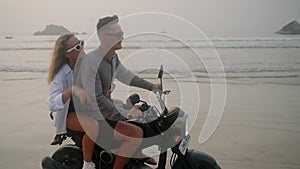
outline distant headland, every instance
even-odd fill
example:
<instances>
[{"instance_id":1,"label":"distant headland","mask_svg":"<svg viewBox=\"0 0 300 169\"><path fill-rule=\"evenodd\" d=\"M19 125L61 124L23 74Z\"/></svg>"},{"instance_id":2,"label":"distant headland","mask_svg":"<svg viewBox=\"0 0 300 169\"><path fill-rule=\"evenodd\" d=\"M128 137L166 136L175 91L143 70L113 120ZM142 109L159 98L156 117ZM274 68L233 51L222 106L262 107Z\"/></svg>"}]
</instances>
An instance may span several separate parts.
<instances>
[{"instance_id":1,"label":"distant headland","mask_svg":"<svg viewBox=\"0 0 300 169\"><path fill-rule=\"evenodd\" d=\"M49 24L51 25L46 25L46 28L44 30L35 32L32 34L36 36L47 35L58 35L70 33L73 33L78 35L79 34L88 34L84 32L80 33L74 32L72 32L63 26L56 25L54 24Z\"/></svg>"},{"instance_id":2,"label":"distant headland","mask_svg":"<svg viewBox=\"0 0 300 169\"><path fill-rule=\"evenodd\" d=\"M58 35L70 33L72 32L66 28L65 27L52 24L48 25L47 25L45 29L41 31L38 31L32 34L37 36L40 35Z\"/></svg>"},{"instance_id":3,"label":"distant headland","mask_svg":"<svg viewBox=\"0 0 300 169\"><path fill-rule=\"evenodd\" d=\"M300 25L297 21L293 21L291 22L286 25L281 29L277 32L275 33L280 34L295 35L300 35Z\"/></svg>"}]
</instances>

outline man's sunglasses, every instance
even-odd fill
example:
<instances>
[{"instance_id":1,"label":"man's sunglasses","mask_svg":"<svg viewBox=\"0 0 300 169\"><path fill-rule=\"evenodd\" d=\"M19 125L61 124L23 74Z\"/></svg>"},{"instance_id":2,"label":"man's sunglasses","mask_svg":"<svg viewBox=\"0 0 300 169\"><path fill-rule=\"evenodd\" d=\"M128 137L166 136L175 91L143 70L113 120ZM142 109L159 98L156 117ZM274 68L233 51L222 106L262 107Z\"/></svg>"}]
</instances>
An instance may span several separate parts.
<instances>
[{"instance_id":1,"label":"man's sunglasses","mask_svg":"<svg viewBox=\"0 0 300 169\"><path fill-rule=\"evenodd\" d=\"M123 38L124 34L123 32L119 32L114 34L108 34L110 33L104 34L110 36L114 36L118 38Z\"/></svg>"},{"instance_id":2,"label":"man's sunglasses","mask_svg":"<svg viewBox=\"0 0 300 169\"><path fill-rule=\"evenodd\" d=\"M73 50L80 51L84 46L84 40L80 40L78 44L75 45L71 48L66 51L68 53L72 51Z\"/></svg>"}]
</instances>

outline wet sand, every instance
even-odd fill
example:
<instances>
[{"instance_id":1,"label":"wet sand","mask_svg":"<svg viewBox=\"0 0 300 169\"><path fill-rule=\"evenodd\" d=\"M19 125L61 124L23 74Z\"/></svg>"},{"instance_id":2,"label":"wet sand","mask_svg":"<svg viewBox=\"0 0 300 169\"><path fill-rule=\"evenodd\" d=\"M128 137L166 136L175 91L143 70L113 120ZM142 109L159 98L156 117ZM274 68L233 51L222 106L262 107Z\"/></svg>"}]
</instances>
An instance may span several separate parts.
<instances>
[{"instance_id":1,"label":"wet sand","mask_svg":"<svg viewBox=\"0 0 300 169\"><path fill-rule=\"evenodd\" d=\"M203 99L201 103L203 107L191 131L192 140L191 144L191 148L208 153L215 157L222 168L227 169L248 169L253 168L260 169L265 169L300 168L300 110L300 106L299 102L300 94L300 86L286 85L280 85L264 83L256 83L249 81L242 82L234 80L227 80L227 97L223 117L217 129L210 139L202 145L198 143L199 134L209 106L209 99ZM1 126L0 131L1 138L0 143L0 168L11 168L34 169L41 168L41 159L45 156L50 155L58 147L49 145L54 132L49 116L49 112L46 101L48 89L45 73L6 73L0 72L0 79L1 94L0 109L1 115L0 122ZM202 95L210 95L209 83L205 82L199 84ZM181 98L174 98L173 102L176 104L176 100ZM166 84L166 86L172 86L172 84ZM189 100L192 104L194 100ZM171 106L172 101L168 102Z\"/></svg>"}]
</instances>

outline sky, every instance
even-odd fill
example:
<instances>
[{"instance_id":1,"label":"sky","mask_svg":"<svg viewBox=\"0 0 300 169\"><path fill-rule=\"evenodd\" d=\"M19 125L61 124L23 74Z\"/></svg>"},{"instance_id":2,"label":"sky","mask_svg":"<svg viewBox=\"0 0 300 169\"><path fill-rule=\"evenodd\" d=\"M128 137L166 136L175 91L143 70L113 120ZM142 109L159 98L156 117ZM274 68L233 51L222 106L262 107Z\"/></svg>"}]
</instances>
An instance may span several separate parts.
<instances>
[{"instance_id":1,"label":"sky","mask_svg":"<svg viewBox=\"0 0 300 169\"><path fill-rule=\"evenodd\" d=\"M237 33L274 32L278 31L282 27L291 21L296 20L300 23L300 0L185 0L126 0L121 0L117 1L109 0L0 0L0 20L1 24L0 31L0 35L29 34L43 30L47 24L53 24L62 25L74 32L82 32L93 33L95 30L95 26L99 18L104 16L116 14L123 17L136 13L145 12L162 12L183 18L195 25L204 32L211 33L227 32L232 34Z\"/></svg>"}]
</instances>

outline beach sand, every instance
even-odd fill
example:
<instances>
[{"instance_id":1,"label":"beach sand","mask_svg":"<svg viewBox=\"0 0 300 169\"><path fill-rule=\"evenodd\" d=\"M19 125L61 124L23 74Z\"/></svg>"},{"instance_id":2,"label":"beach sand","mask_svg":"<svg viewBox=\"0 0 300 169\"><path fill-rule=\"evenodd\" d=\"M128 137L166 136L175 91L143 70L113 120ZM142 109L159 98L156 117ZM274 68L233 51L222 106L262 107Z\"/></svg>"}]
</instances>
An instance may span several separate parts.
<instances>
[{"instance_id":1,"label":"beach sand","mask_svg":"<svg viewBox=\"0 0 300 169\"><path fill-rule=\"evenodd\" d=\"M224 113L220 124L214 134L205 144L200 145L195 142L198 140L193 140L192 148L205 151L215 156L223 168L231 168L236 169L240 168L247 169L254 168L265 169L300 168L300 149L299 145L300 139L300 127L299 118L300 120L299 102L300 90L299 86L292 86L265 84L247 83L243 85L239 84L238 85L228 82L227 98ZM192 130L192 136L197 135L201 127L196 124Z\"/></svg>"},{"instance_id":2,"label":"beach sand","mask_svg":"<svg viewBox=\"0 0 300 169\"><path fill-rule=\"evenodd\" d=\"M224 114L218 128L209 140L203 144L198 144L198 138L205 118L205 114L209 107L209 99L203 99L201 103L203 107L191 132L192 139L190 148L206 152L214 156L222 168L227 169L265 169L300 168L300 110L299 98L300 96L300 86L284 85L280 85L247 81L227 80L227 94ZM0 109L1 115L0 122L1 126L0 131L0 168L31 169L36 169L41 168L41 159L45 156L51 155L58 147L48 145L53 137L54 129L49 118L49 112L46 100L48 91L48 86L46 82L46 73L10 73L0 72L0 80L1 94ZM208 82L199 83L201 95L210 95ZM193 100L187 100L193 103Z\"/></svg>"}]
</instances>

